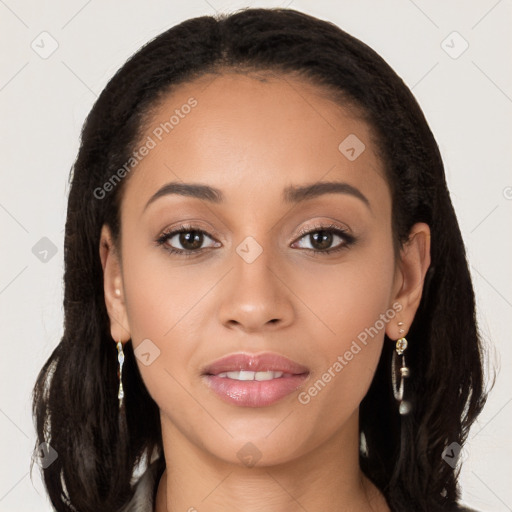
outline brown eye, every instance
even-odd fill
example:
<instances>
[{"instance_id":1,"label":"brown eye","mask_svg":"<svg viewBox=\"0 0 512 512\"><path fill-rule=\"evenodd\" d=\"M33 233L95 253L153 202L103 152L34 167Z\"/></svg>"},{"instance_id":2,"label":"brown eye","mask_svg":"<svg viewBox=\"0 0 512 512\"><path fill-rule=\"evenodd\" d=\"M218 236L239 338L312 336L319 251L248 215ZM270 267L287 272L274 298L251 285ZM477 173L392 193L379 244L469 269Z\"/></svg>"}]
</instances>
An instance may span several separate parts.
<instances>
[{"instance_id":1,"label":"brown eye","mask_svg":"<svg viewBox=\"0 0 512 512\"><path fill-rule=\"evenodd\" d=\"M299 247L319 253L327 254L341 250L347 247L351 244L355 242L355 238L344 230L334 226L319 226L301 233L301 237L297 243L304 244L303 240L311 245L309 247L301 245ZM337 244L333 247L331 246Z\"/></svg>"},{"instance_id":2,"label":"brown eye","mask_svg":"<svg viewBox=\"0 0 512 512\"><path fill-rule=\"evenodd\" d=\"M189 226L180 226L179 228L171 231L165 232L156 240L157 244L162 246L168 251L175 254L188 255L198 254L208 247L203 247L204 242L208 239L212 242L209 247L215 246L216 242L203 230Z\"/></svg>"},{"instance_id":3,"label":"brown eye","mask_svg":"<svg viewBox=\"0 0 512 512\"><path fill-rule=\"evenodd\" d=\"M203 242L204 236L203 232L195 231L191 231L189 232L183 232L176 235L172 238L178 237L178 240L184 250L196 250L201 248ZM169 238L168 242L171 240Z\"/></svg>"},{"instance_id":4,"label":"brown eye","mask_svg":"<svg viewBox=\"0 0 512 512\"><path fill-rule=\"evenodd\" d=\"M318 231L309 235L310 239L312 245L315 250L324 250L329 249L333 241L335 235L331 232L327 231Z\"/></svg>"}]
</instances>

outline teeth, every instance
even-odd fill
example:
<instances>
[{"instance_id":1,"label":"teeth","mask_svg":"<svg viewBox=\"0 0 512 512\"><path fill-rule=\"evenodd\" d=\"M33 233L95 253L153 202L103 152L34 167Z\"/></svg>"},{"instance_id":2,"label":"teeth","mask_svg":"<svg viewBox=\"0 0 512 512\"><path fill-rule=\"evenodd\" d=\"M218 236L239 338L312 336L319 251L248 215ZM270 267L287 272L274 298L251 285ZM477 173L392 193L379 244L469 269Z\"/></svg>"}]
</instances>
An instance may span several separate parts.
<instances>
[{"instance_id":1,"label":"teeth","mask_svg":"<svg viewBox=\"0 0 512 512\"><path fill-rule=\"evenodd\" d=\"M280 378L283 374L283 372L278 372L268 371L266 372L255 372L254 376L254 380L260 381L264 381L274 379Z\"/></svg>"},{"instance_id":2,"label":"teeth","mask_svg":"<svg viewBox=\"0 0 512 512\"><path fill-rule=\"evenodd\" d=\"M242 370L240 371L223 372L216 375L219 377L229 378L230 379L244 381L249 381L253 380L260 381L265 381L279 378L283 376L283 372L279 371L262 371L258 372Z\"/></svg>"}]
</instances>

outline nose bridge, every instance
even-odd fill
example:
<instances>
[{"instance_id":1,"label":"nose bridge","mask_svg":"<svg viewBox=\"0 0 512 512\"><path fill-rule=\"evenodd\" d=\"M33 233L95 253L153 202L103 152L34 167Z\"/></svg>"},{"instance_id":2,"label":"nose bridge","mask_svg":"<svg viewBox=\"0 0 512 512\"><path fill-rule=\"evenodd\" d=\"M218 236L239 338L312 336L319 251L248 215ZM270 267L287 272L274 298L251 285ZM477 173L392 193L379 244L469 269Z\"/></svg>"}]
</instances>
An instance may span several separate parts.
<instances>
[{"instance_id":1,"label":"nose bridge","mask_svg":"<svg viewBox=\"0 0 512 512\"><path fill-rule=\"evenodd\" d=\"M220 310L220 319L223 324L236 324L248 330L256 330L268 324L282 324L291 321L292 309L287 292L287 288L279 277L278 265L276 265L275 248L269 246L270 237L260 237L261 243L253 236L248 236L234 248L233 257L233 269L226 292Z\"/></svg>"}]
</instances>

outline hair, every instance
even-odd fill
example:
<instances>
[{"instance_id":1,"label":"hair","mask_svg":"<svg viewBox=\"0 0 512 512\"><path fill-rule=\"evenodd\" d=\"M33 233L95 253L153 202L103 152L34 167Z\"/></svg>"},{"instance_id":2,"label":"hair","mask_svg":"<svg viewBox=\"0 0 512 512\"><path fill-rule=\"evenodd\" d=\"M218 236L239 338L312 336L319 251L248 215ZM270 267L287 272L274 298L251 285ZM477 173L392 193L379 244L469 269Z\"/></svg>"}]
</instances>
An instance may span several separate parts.
<instances>
[{"instance_id":1,"label":"hair","mask_svg":"<svg viewBox=\"0 0 512 512\"><path fill-rule=\"evenodd\" d=\"M115 74L100 95L84 123L78 155L71 171L64 248L64 329L62 339L40 371L34 389L33 406L38 442L49 442L59 455L43 472L45 485L56 511L119 511L133 496L134 469L153 454L163 457L159 410L143 384L130 342L126 343L123 382L125 390L125 420L119 422L117 352L111 337L104 296L102 267L99 256L100 231L104 223L110 227L115 240L119 240L121 198L126 178L101 200L93 194L130 158L151 111L175 87L210 73L261 71L284 77L296 75L325 91L342 106L357 106L374 134L392 196L393 239L401 247L408 239L411 227L418 222L427 222L431 231L431 265L427 273L421 301L408 335L411 342L407 352L412 377L407 382L407 392L415 407L408 416L400 416L392 393L389 372L394 343L386 339L374 379L360 406L360 430L367 444L360 457L361 468L383 494L394 511L453 510L460 495L457 470L443 460L443 450L452 443L464 444L470 427L485 403L482 347L476 321L474 293L461 234L449 194L439 149L418 103L404 82L374 50L333 24L290 9L245 9L229 15L207 16L190 19L167 30L140 48Z\"/></svg>"}]
</instances>

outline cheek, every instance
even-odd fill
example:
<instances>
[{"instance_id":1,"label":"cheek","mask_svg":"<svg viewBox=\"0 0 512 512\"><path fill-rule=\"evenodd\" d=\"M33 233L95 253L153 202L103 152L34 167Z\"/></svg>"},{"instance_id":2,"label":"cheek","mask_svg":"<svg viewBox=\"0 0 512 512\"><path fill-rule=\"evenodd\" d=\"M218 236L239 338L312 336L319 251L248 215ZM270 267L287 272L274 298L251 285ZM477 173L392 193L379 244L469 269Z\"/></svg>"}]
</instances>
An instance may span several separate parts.
<instances>
[{"instance_id":1,"label":"cheek","mask_svg":"<svg viewBox=\"0 0 512 512\"><path fill-rule=\"evenodd\" d=\"M123 270L127 314L133 346L141 374L149 393L158 404L178 402L188 398L179 392L180 386L176 383L186 381L190 370L188 363L200 347L202 314L200 303L201 297L207 293L216 279L208 279L204 272L199 275L194 265L180 266L168 264L164 252L159 249L139 249L136 244L127 244L124 249Z\"/></svg>"},{"instance_id":2,"label":"cheek","mask_svg":"<svg viewBox=\"0 0 512 512\"><path fill-rule=\"evenodd\" d=\"M159 343L174 339L185 325L188 333L196 325L195 318L197 306L201 298L211 287L215 277L199 265L189 264L177 265L178 259L170 259L163 248L152 246L140 236L142 243L130 240L122 249L126 255L123 259L123 277L126 296L126 306L132 339L135 345L147 337Z\"/></svg>"},{"instance_id":3,"label":"cheek","mask_svg":"<svg viewBox=\"0 0 512 512\"><path fill-rule=\"evenodd\" d=\"M343 262L337 265L312 265L299 281L300 297L304 297L306 303L316 315L319 332L324 335L319 337L324 340L323 345L325 353L341 350L352 340L357 338L360 333L373 326L382 314L391 307L392 290L394 274L394 259L392 247L383 240L381 244L372 244L372 246L349 255ZM384 333L382 322L378 322L377 329Z\"/></svg>"},{"instance_id":4,"label":"cheek","mask_svg":"<svg viewBox=\"0 0 512 512\"><path fill-rule=\"evenodd\" d=\"M302 297L307 297L307 304L317 316L318 335L314 338L315 350L321 363L315 374L310 376L310 385L298 400L316 410L317 417L323 421L333 421L332 411L337 411L342 415L348 415L356 409L369 388L381 354L386 325L394 320L396 313L391 301L394 272L394 256L392 246L383 239L367 250L358 252L356 257L348 257L341 265L318 267L308 273L308 279L302 283L302 289L297 293Z\"/></svg>"}]
</instances>

